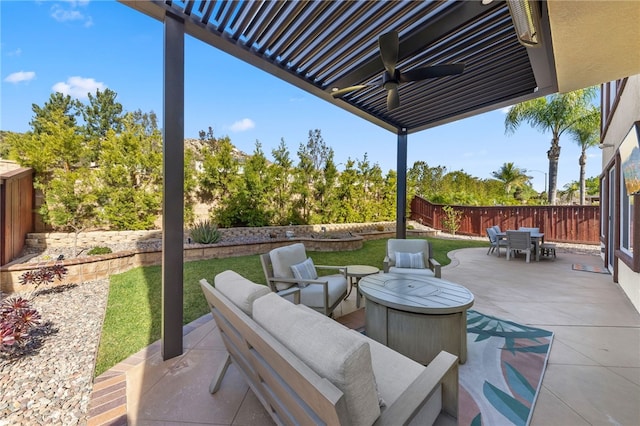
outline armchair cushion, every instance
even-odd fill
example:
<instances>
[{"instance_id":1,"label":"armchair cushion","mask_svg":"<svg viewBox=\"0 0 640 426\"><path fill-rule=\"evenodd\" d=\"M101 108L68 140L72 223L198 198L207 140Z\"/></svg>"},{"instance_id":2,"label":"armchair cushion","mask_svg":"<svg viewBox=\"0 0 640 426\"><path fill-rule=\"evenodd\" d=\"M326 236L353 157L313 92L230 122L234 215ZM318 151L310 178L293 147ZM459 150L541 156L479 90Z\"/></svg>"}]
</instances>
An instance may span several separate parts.
<instances>
[{"instance_id":1,"label":"armchair cushion","mask_svg":"<svg viewBox=\"0 0 640 426\"><path fill-rule=\"evenodd\" d=\"M347 280L343 275L335 274L318 277L318 281L328 281L328 305L332 306L343 297L347 289ZM324 286L317 284L309 284L300 290L300 303L309 307L320 308L324 306Z\"/></svg>"},{"instance_id":2,"label":"armchair cushion","mask_svg":"<svg viewBox=\"0 0 640 426\"><path fill-rule=\"evenodd\" d=\"M318 275L314 264L311 258L307 258L306 260L300 263L293 265L290 267L292 271L295 278L302 280L314 280L318 278ZM299 281L298 285L301 289L307 287L308 283L300 282Z\"/></svg>"},{"instance_id":3,"label":"armchair cushion","mask_svg":"<svg viewBox=\"0 0 640 426\"><path fill-rule=\"evenodd\" d=\"M435 275L434 271L428 268L419 269L417 268L400 268L391 266L393 267L389 267L388 273L404 274L419 275L429 276L434 277Z\"/></svg>"},{"instance_id":4,"label":"armchair cushion","mask_svg":"<svg viewBox=\"0 0 640 426\"><path fill-rule=\"evenodd\" d=\"M247 315L252 316L252 307L255 300L271 292L268 286L256 284L245 278L233 271L229 270L220 273L215 276L214 281L215 288L218 290Z\"/></svg>"},{"instance_id":5,"label":"armchair cushion","mask_svg":"<svg viewBox=\"0 0 640 426\"><path fill-rule=\"evenodd\" d=\"M396 261L395 266L399 268L416 268L421 269L425 268L424 259L424 252L413 253L397 252L396 251L395 256Z\"/></svg>"},{"instance_id":6,"label":"armchair cushion","mask_svg":"<svg viewBox=\"0 0 640 426\"><path fill-rule=\"evenodd\" d=\"M295 278L291 268L292 265L301 263L307 259L305 248L302 243L297 243L290 245L281 247L271 250L270 255L273 270L274 278ZM276 287L278 291L286 289L292 286L292 283L276 283Z\"/></svg>"},{"instance_id":7,"label":"armchair cushion","mask_svg":"<svg viewBox=\"0 0 640 426\"><path fill-rule=\"evenodd\" d=\"M371 425L380 416L380 410L371 358L369 342L364 337L360 338L334 321L310 311L306 308L294 305L273 293L257 300L254 306L254 320L271 334L318 374L328 380L343 392L351 425Z\"/></svg>"}]
</instances>

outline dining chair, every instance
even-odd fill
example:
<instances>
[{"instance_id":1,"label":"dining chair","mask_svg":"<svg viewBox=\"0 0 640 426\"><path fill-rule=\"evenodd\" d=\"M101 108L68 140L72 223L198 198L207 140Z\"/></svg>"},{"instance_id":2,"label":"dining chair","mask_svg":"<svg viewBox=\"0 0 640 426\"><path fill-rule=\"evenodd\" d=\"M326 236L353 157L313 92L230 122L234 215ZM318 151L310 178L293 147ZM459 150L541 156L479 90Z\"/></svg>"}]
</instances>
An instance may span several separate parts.
<instances>
[{"instance_id":1,"label":"dining chair","mask_svg":"<svg viewBox=\"0 0 640 426\"><path fill-rule=\"evenodd\" d=\"M506 249L507 245L507 241L503 239L499 238L494 228L490 227L491 228L486 228L486 232L490 242L490 246L487 255L492 253L497 250L497 256L500 257L500 247L504 247Z\"/></svg>"},{"instance_id":2,"label":"dining chair","mask_svg":"<svg viewBox=\"0 0 640 426\"><path fill-rule=\"evenodd\" d=\"M531 233L526 231L514 231L506 230L507 240L507 260L510 260L511 255L520 252L526 252L526 262L529 263L530 261L531 254L533 251L533 247L531 237Z\"/></svg>"}]
</instances>

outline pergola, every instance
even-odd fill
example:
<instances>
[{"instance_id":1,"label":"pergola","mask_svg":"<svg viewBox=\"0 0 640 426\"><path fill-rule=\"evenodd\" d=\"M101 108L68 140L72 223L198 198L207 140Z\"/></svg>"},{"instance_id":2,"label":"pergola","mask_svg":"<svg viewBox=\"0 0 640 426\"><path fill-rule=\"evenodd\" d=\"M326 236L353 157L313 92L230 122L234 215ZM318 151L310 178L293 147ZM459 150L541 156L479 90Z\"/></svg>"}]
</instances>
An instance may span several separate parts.
<instances>
[{"instance_id":1,"label":"pergola","mask_svg":"<svg viewBox=\"0 0 640 426\"><path fill-rule=\"evenodd\" d=\"M408 1L303 1L119 0L125 4L164 23L164 200L183 200L184 100L184 38L188 34L396 134L398 186L397 205L397 237L405 238L407 142L409 134L544 95L578 89L640 73L640 3L633 1L530 1L526 0ZM182 354L183 254L183 204L164 202L163 207L163 273L162 351L164 360ZM384 69L378 46L378 36L395 30L399 33L398 68L407 71L425 66L456 62L465 64L464 74L406 83L399 86L400 106L389 111L386 103L387 91L379 85ZM354 85L368 86L335 99L332 91ZM212 69L211 79L225 80Z\"/></svg>"}]
</instances>

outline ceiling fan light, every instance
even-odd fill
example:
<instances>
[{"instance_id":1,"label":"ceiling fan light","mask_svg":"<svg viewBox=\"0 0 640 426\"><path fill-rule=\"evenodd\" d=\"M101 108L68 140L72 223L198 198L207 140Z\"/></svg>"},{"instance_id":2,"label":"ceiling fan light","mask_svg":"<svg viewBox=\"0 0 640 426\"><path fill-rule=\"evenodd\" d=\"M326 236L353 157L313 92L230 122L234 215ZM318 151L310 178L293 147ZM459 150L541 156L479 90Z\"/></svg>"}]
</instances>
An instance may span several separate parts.
<instances>
[{"instance_id":1,"label":"ceiling fan light","mask_svg":"<svg viewBox=\"0 0 640 426\"><path fill-rule=\"evenodd\" d=\"M539 13L536 2L528 0L507 0L508 5L516 31L518 39L525 47L539 47L541 42L539 31L540 31L540 20Z\"/></svg>"}]
</instances>

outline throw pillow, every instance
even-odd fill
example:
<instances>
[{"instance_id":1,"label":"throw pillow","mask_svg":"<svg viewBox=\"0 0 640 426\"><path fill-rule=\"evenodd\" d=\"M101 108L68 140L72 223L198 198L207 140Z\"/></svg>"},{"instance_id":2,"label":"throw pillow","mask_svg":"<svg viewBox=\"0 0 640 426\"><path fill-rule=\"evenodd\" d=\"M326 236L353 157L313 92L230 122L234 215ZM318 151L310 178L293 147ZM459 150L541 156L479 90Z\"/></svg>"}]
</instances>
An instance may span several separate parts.
<instances>
[{"instance_id":1,"label":"throw pillow","mask_svg":"<svg viewBox=\"0 0 640 426\"><path fill-rule=\"evenodd\" d=\"M395 255L396 261L395 266L399 268L403 268L424 269L425 267L423 256L423 252L414 253L410 253L396 252Z\"/></svg>"},{"instance_id":2,"label":"throw pillow","mask_svg":"<svg viewBox=\"0 0 640 426\"><path fill-rule=\"evenodd\" d=\"M314 280L318 278L318 275L313 262L311 258L307 258L306 260L300 263L291 266L292 272L295 278L303 280ZM307 286L307 283L298 283L299 287L303 288Z\"/></svg>"}]
</instances>

